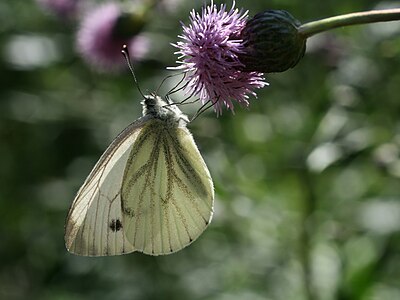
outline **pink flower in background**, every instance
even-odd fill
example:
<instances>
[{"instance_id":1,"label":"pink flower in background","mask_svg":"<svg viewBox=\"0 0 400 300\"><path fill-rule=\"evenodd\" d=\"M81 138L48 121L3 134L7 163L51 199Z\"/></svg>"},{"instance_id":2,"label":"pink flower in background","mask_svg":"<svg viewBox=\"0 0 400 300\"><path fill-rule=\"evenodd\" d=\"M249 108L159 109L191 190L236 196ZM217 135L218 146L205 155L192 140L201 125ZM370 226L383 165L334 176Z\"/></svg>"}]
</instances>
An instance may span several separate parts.
<instances>
[{"instance_id":1,"label":"pink flower in background","mask_svg":"<svg viewBox=\"0 0 400 300\"><path fill-rule=\"evenodd\" d=\"M45 9L62 18L68 19L73 17L76 15L78 8L78 4L79 0L37 0L38 3Z\"/></svg>"},{"instance_id":2,"label":"pink flower in background","mask_svg":"<svg viewBox=\"0 0 400 300\"><path fill-rule=\"evenodd\" d=\"M81 24L77 34L77 47L79 52L87 63L102 71L115 71L119 70L126 65L125 61L121 53L122 47L125 43L129 48L130 54L134 60L140 60L146 53L149 47L149 43L148 39L140 35L134 35L121 37L117 32L116 27L119 20L124 13L117 3L109 3L101 6L88 13Z\"/></svg>"},{"instance_id":3,"label":"pink flower in background","mask_svg":"<svg viewBox=\"0 0 400 300\"><path fill-rule=\"evenodd\" d=\"M264 81L263 73L243 71L243 64L239 61L238 56L243 50L242 40L238 36L246 23L247 13L234 8L234 4L228 12L225 5L221 5L219 11L216 5L212 4L202 10L201 15L193 10L190 14L190 22L188 26L182 24L183 34L179 36L182 40L173 45L180 50L175 53L179 55L178 67L174 68L188 73L186 90L188 94L193 94L198 96L202 102L212 101L215 111L220 115L223 105L233 111L234 107L233 100L247 108L249 95L257 96L253 89L261 88L268 84Z\"/></svg>"}]
</instances>

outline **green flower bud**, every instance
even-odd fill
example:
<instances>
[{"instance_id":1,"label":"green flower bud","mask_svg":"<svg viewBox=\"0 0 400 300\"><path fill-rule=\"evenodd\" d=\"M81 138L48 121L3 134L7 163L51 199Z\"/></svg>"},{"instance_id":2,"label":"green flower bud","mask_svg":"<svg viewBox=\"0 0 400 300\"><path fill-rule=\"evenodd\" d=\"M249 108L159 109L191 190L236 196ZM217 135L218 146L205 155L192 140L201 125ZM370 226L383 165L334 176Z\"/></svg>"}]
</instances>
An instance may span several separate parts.
<instances>
[{"instance_id":1,"label":"green flower bud","mask_svg":"<svg viewBox=\"0 0 400 300\"><path fill-rule=\"evenodd\" d=\"M114 33L117 37L122 38L130 38L140 33L147 22L147 16L146 12L140 11L134 12L125 12L121 14L118 18L114 27Z\"/></svg>"},{"instance_id":2,"label":"green flower bud","mask_svg":"<svg viewBox=\"0 0 400 300\"><path fill-rule=\"evenodd\" d=\"M247 22L241 33L241 39L243 39L244 53L239 56L240 61L245 65L245 71L254 71L266 73L275 72L282 72L294 67L304 55L306 47L306 38L302 36L298 33L298 27L302 24L287 12L282 10L268 10L264 12L259 13Z\"/></svg>"}]
</instances>

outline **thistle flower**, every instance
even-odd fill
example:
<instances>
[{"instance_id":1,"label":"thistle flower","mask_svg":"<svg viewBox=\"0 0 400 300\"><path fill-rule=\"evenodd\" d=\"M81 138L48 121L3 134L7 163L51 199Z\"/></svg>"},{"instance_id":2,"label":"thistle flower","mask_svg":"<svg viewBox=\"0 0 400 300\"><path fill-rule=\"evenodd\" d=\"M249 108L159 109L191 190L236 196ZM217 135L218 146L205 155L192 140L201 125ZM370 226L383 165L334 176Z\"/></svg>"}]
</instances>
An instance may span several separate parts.
<instances>
[{"instance_id":1,"label":"thistle flower","mask_svg":"<svg viewBox=\"0 0 400 300\"><path fill-rule=\"evenodd\" d=\"M75 16L76 13L78 8L78 4L79 0L37 0L38 4L44 8L46 10L56 15L61 18L65 19L69 19Z\"/></svg>"},{"instance_id":2,"label":"thistle flower","mask_svg":"<svg viewBox=\"0 0 400 300\"><path fill-rule=\"evenodd\" d=\"M116 71L122 68L125 64L121 51L123 44L128 45L132 58L138 60L144 56L149 47L149 42L145 37L138 35L145 23L143 15L123 12L120 6L116 3L108 3L96 8L88 14L81 24L77 34L77 47L79 52L87 63L100 70L105 71Z\"/></svg>"},{"instance_id":3,"label":"thistle flower","mask_svg":"<svg viewBox=\"0 0 400 300\"><path fill-rule=\"evenodd\" d=\"M182 24L183 34L178 37L182 40L172 45L180 49L175 53L180 55L177 63L181 65L172 69L187 71L187 78L186 93L198 96L203 104L211 100L215 110L219 115L224 105L233 112L234 107L233 100L246 108L249 104L249 95L257 96L253 89L261 88L268 84L264 80L262 72L244 72L244 65L238 58L239 54L243 52L244 47L239 35L246 23L247 13L234 8L234 2L231 9L227 10L225 5L221 5L219 11L212 1L210 6L202 9L201 15L193 10L190 14L190 22L188 26Z\"/></svg>"}]
</instances>

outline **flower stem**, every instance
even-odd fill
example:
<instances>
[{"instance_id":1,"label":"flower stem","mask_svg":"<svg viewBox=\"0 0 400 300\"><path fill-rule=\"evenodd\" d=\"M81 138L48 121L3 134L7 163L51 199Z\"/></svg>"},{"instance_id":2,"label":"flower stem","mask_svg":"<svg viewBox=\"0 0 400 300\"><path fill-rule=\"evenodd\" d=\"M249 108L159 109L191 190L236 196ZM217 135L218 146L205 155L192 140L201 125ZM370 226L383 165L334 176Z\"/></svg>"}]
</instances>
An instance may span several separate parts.
<instances>
[{"instance_id":1,"label":"flower stem","mask_svg":"<svg viewBox=\"0 0 400 300\"><path fill-rule=\"evenodd\" d=\"M305 38L310 37L318 33L339 27L351 25L364 24L370 23L391 21L400 20L400 7L395 9L376 10L364 12L360 12L341 15L303 24L298 29L298 33Z\"/></svg>"},{"instance_id":2,"label":"flower stem","mask_svg":"<svg viewBox=\"0 0 400 300\"><path fill-rule=\"evenodd\" d=\"M298 171L299 181L302 188L303 196L302 194L303 205L302 224L300 234L300 260L303 270L303 281L307 300L314 300L318 299L316 293L313 283L312 264L312 249L313 229L315 229L314 216L317 204L317 198L313 186L313 178L306 166L304 164Z\"/></svg>"}]
</instances>

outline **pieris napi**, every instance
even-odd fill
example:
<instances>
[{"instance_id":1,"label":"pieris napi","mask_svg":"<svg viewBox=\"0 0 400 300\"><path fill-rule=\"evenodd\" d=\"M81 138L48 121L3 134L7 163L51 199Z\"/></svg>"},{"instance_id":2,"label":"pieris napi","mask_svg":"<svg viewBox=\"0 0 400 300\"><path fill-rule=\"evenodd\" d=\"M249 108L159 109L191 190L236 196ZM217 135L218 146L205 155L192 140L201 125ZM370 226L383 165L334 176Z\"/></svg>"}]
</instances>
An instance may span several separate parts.
<instances>
[{"instance_id":1,"label":"pieris napi","mask_svg":"<svg viewBox=\"0 0 400 300\"><path fill-rule=\"evenodd\" d=\"M85 256L99 256L118 255L138 251L152 255L169 254L180 250L196 240L210 222L213 214L214 189L209 171L187 127L188 119L175 104L168 103L158 96L154 94L145 97L143 101L143 116L124 129L113 141L96 164L75 197L67 217L65 232L66 247L69 252Z\"/></svg>"}]
</instances>

